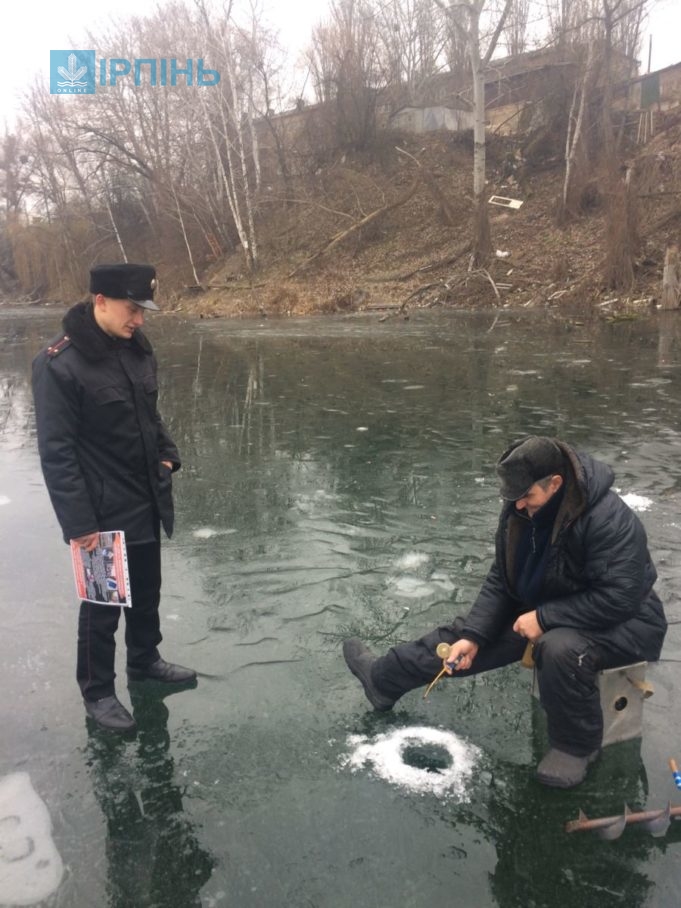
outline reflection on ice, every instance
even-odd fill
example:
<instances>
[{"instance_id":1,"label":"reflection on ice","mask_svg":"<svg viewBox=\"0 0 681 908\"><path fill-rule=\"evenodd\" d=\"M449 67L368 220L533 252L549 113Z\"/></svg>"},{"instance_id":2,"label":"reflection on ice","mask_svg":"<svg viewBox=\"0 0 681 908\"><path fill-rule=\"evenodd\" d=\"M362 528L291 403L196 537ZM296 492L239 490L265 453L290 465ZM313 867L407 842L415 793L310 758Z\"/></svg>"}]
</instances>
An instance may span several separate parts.
<instances>
[{"instance_id":1,"label":"reflection on ice","mask_svg":"<svg viewBox=\"0 0 681 908\"><path fill-rule=\"evenodd\" d=\"M329 505L333 505L340 501L340 496L333 493L328 492L324 489L317 489L312 493L306 492L302 492L296 496L291 506L304 513L308 514L312 513L326 515L329 510Z\"/></svg>"},{"instance_id":2,"label":"reflection on ice","mask_svg":"<svg viewBox=\"0 0 681 908\"><path fill-rule=\"evenodd\" d=\"M448 575L443 572L434 572L429 581L419 579L418 577L406 576L397 578L392 581L393 590L398 596L409 598L420 598L429 596L443 591L449 593L454 591L455 587Z\"/></svg>"},{"instance_id":3,"label":"reflection on ice","mask_svg":"<svg viewBox=\"0 0 681 908\"><path fill-rule=\"evenodd\" d=\"M451 580L448 574L442 571L436 571L432 573L430 580L434 584L439 588L449 593L453 592L455 590L455 586Z\"/></svg>"},{"instance_id":4,"label":"reflection on ice","mask_svg":"<svg viewBox=\"0 0 681 908\"><path fill-rule=\"evenodd\" d=\"M369 764L379 777L399 787L421 794L431 793L439 797L447 796L462 801L470 800L471 781L475 767L481 755L479 748L460 738L455 733L433 728L416 726L399 729L371 738L359 735L349 736L348 743L352 752L343 759L342 764L356 771ZM423 755L423 759L417 760L419 750Z\"/></svg>"},{"instance_id":5,"label":"reflection on ice","mask_svg":"<svg viewBox=\"0 0 681 908\"><path fill-rule=\"evenodd\" d=\"M433 584L414 576L405 575L400 577L394 578L390 581L393 590L397 595L408 598L419 598L429 596L435 591Z\"/></svg>"},{"instance_id":6,"label":"reflection on ice","mask_svg":"<svg viewBox=\"0 0 681 908\"><path fill-rule=\"evenodd\" d=\"M57 889L62 879L63 865L51 836L51 819L46 806L33 788L28 773L18 772L0 778L0 898L4 904L19 905L32 905L45 899Z\"/></svg>"},{"instance_id":7,"label":"reflection on ice","mask_svg":"<svg viewBox=\"0 0 681 908\"><path fill-rule=\"evenodd\" d=\"M2 495L0 495L0 506L9 504L11 500L8 496Z\"/></svg>"}]
</instances>

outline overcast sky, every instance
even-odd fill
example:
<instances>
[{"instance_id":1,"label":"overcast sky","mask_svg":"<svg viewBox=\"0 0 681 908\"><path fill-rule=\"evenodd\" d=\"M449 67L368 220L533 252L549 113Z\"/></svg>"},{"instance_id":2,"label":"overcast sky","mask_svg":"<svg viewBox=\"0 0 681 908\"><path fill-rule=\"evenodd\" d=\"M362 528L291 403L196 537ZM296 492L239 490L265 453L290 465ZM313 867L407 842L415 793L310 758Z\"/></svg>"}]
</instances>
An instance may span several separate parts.
<instances>
[{"instance_id":1,"label":"overcast sky","mask_svg":"<svg viewBox=\"0 0 681 908\"><path fill-rule=\"evenodd\" d=\"M54 49L87 49L77 40L87 28L94 32L113 15L118 18L153 10L158 5L157 0L116 0L112 3L89 0L62 0L58 3L37 5L33 0L19 0L3 6L3 46L0 55L0 129L8 118L12 118L22 88L31 83L36 72L42 72L49 80L49 50ZM681 61L681 0L654 0L641 53L643 69L647 68L649 34L653 35L652 70ZM284 45L292 53L299 50L306 42L313 24L322 17L327 6L326 0L264 0L268 17L280 30Z\"/></svg>"},{"instance_id":2,"label":"overcast sky","mask_svg":"<svg viewBox=\"0 0 681 908\"><path fill-rule=\"evenodd\" d=\"M79 38L88 30L96 34L112 20L117 21L133 15L143 15L165 5L162 0L70 0L61 0L57 3L42 3L38 6L33 0L19 0L3 6L2 49L0 53L0 127L15 113L23 87L32 83L36 73L41 71L49 84L49 53L51 49L97 49L85 45ZM279 30L282 43L290 57L296 55L307 41L313 25L322 18L327 7L327 0L261 0L265 8L268 22ZM300 82L305 78L301 71ZM178 58L183 50L178 48Z\"/></svg>"}]
</instances>

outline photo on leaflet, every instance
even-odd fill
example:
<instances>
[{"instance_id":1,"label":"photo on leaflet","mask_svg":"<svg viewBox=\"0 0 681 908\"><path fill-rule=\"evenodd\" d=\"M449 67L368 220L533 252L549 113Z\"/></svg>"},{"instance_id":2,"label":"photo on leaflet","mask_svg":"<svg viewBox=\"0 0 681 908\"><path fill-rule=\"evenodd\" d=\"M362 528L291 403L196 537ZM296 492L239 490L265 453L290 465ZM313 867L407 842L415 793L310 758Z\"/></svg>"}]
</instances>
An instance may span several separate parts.
<instances>
[{"instance_id":1,"label":"photo on leaflet","mask_svg":"<svg viewBox=\"0 0 681 908\"><path fill-rule=\"evenodd\" d=\"M71 551L77 597L81 600L97 604L130 607L131 603L129 578L125 542L125 535L123 531L100 532L96 548L89 552L79 546L72 540Z\"/></svg>"}]
</instances>

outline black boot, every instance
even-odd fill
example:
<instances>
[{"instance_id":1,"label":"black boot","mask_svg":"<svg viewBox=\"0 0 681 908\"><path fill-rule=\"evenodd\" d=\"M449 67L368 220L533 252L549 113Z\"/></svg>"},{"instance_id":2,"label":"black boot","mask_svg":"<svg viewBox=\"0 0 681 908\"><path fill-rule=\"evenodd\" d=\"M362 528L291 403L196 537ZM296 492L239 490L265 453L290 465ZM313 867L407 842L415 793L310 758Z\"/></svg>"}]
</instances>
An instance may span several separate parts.
<instances>
[{"instance_id":1,"label":"black boot","mask_svg":"<svg viewBox=\"0 0 681 908\"><path fill-rule=\"evenodd\" d=\"M350 670L362 683L366 697L377 711L389 711L396 701L380 693L373 682L371 675L371 667L376 657L362 642L358 637L352 637L343 642L343 655Z\"/></svg>"},{"instance_id":2,"label":"black boot","mask_svg":"<svg viewBox=\"0 0 681 908\"><path fill-rule=\"evenodd\" d=\"M86 713L99 727L116 732L132 732L136 727L136 722L132 716L119 701L115 694L95 701L84 700Z\"/></svg>"},{"instance_id":3,"label":"black boot","mask_svg":"<svg viewBox=\"0 0 681 908\"><path fill-rule=\"evenodd\" d=\"M127 667L127 673L129 681L138 681L151 680L166 683L192 685L197 683L197 676L194 670L170 663L161 658L145 668Z\"/></svg>"}]
</instances>

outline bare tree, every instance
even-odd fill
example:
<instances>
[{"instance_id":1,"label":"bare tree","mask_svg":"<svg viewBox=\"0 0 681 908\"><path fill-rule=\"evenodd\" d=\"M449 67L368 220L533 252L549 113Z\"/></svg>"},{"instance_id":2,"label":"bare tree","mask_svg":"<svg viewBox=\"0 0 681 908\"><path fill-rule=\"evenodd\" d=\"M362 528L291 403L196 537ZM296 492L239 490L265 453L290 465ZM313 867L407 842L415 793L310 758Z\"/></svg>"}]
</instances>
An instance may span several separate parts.
<instances>
[{"instance_id":1,"label":"bare tree","mask_svg":"<svg viewBox=\"0 0 681 908\"><path fill-rule=\"evenodd\" d=\"M528 28L531 4L531 0L512 0L511 7L507 19L504 34L508 56L516 56L523 53L527 50L528 36Z\"/></svg>"},{"instance_id":2,"label":"bare tree","mask_svg":"<svg viewBox=\"0 0 681 908\"><path fill-rule=\"evenodd\" d=\"M6 215L19 212L26 194L30 188L30 177L31 165L30 156L23 140L15 133L10 133L7 129L4 138L0 139L0 195Z\"/></svg>"},{"instance_id":3,"label":"bare tree","mask_svg":"<svg viewBox=\"0 0 681 908\"><path fill-rule=\"evenodd\" d=\"M376 4L374 13L377 31L378 56L381 70L387 85L404 88L411 100L415 98L418 87L427 79L439 71L445 61L448 42L448 18L428 0L395 0L389 4Z\"/></svg>"},{"instance_id":4,"label":"bare tree","mask_svg":"<svg viewBox=\"0 0 681 908\"><path fill-rule=\"evenodd\" d=\"M563 223L575 216L581 205L581 193L588 169L585 137L587 104L593 88L594 74L594 41L589 43L585 64L581 70L581 75L576 78L571 106L568 118L565 148L565 170L561 203L558 220Z\"/></svg>"},{"instance_id":5,"label":"bare tree","mask_svg":"<svg viewBox=\"0 0 681 908\"><path fill-rule=\"evenodd\" d=\"M54 247L62 250L53 260L69 264L77 274L100 255L147 256L168 261L175 276L197 284L201 266L239 242L249 271L258 266L257 199L261 178L258 134L253 122L267 105L273 77L269 56L270 38L259 25L259 10L252 6L244 26L234 21L229 5L219 14L203 5L188 7L178 0L145 18L137 17L117 26L114 33L91 36L87 42L100 48L104 57L120 56L147 62L133 84L133 74L110 85L98 87L97 96L51 97L41 85L27 101L27 139L31 147L35 205L40 207L47 223L54 224ZM185 77L179 76L158 87L157 58L167 62L182 47L200 47L211 66L223 74L220 83L209 88L192 84L191 61ZM52 283L62 282L66 265L60 265L60 275Z\"/></svg>"},{"instance_id":6,"label":"bare tree","mask_svg":"<svg viewBox=\"0 0 681 908\"><path fill-rule=\"evenodd\" d=\"M473 84L474 144L473 183L475 211L471 263L471 267L484 265L489 258L492 251L489 217L485 198L486 166L485 93L485 70L496 48L510 10L513 0L505 0L495 11L490 0L462 0L446 7L444 0L434 0L438 6L449 13L453 25L465 37L471 64ZM487 16L489 32L486 37L481 28L481 19L484 12Z\"/></svg>"},{"instance_id":7,"label":"bare tree","mask_svg":"<svg viewBox=\"0 0 681 908\"><path fill-rule=\"evenodd\" d=\"M631 77L635 74L633 64L629 71L615 65L615 56L618 52L622 56L631 55L632 61L640 40L640 28L648 0L600 0L599 19L602 26L603 58L602 123L603 153L606 161L612 161L614 157L614 135L612 125L612 107L614 83L619 79Z\"/></svg>"},{"instance_id":8,"label":"bare tree","mask_svg":"<svg viewBox=\"0 0 681 908\"><path fill-rule=\"evenodd\" d=\"M342 147L359 149L367 147L373 139L376 128L376 107L378 90L384 85L384 78L379 65L379 52L376 22L367 0L331 0L329 23L314 28L312 44L308 52L308 61L317 98L332 114L338 144Z\"/></svg>"},{"instance_id":9,"label":"bare tree","mask_svg":"<svg viewBox=\"0 0 681 908\"><path fill-rule=\"evenodd\" d=\"M604 63L601 118L602 142L602 156L607 203L606 255L604 269L604 278L607 286L617 290L629 290L633 284L635 261L639 246L637 207L632 185L633 171L622 167L620 144L615 142L613 126L613 88L618 78L629 77L634 73L623 71L614 64L617 51L622 55L638 46L641 21L648 0L601 0L604 53Z\"/></svg>"}]
</instances>

